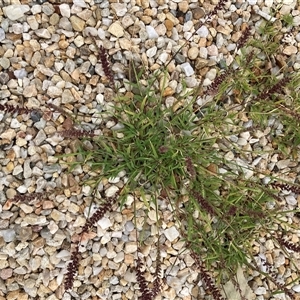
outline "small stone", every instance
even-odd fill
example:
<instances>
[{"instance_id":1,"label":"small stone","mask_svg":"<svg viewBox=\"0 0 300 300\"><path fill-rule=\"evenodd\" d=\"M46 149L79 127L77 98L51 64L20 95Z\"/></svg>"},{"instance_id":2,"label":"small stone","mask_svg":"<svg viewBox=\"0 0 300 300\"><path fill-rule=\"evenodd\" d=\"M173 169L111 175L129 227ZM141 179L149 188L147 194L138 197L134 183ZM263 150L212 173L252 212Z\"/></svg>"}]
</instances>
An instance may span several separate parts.
<instances>
[{"instance_id":1,"label":"small stone","mask_svg":"<svg viewBox=\"0 0 300 300\"><path fill-rule=\"evenodd\" d=\"M6 230L1 230L1 235L6 243L9 243L13 241L14 239L15 241L16 234L15 230L11 229L4 229Z\"/></svg>"},{"instance_id":2,"label":"small stone","mask_svg":"<svg viewBox=\"0 0 300 300\"><path fill-rule=\"evenodd\" d=\"M300 293L300 284L293 286L292 288L295 292Z\"/></svg>"},{"instance_id":3,"label":"small stone","mask_svg":"<svg viewBox=\"0 0 300 300\"><path fill-rule=\"evenodd\" d=\"M281 160L277 162L277 166L279 169L283 169L288 167L290 163L290 160L288 159L284 160Z\"/></svg>"},{"instance_id":4,"label":"small stone","mask_svg":"<svg viewBox=\"0 0 300 300\"><path fill-rule=\"evenodd\" d=\"M105 192L105 196L108 197L113 197L119 189L117 186L112 186L108 188Z\"/></svg>"},{"instance_id":5,"label":"small stone","mask_svg":"<svg viewBox=\"0 0 300 300\"><path fill-rule=\"evenodd\" d=\"M49 29L43 28L41 29L39 29L35 30L35 34L39 37L47 39L50 39L51 37L51 35L49 31L47 30Z\"/></svg>"},{"instance_id":6,"label":"small stone","mask_svg":"<svg viewBox=\"0 0 300 300\"><path fill-rule=\"evenodd\" d=\"M125 16L126 12L127 14L127 9L126 4L120 3L112 3L111 6L114 11L115 12L117 16L121 17Z\"/></svg>"},{"instance_id":7,"label":"small stone","mask_svg":"<svg viewBox=\"0 0 300 300\"><path fill-rule=\"evenodd\" d=\"M20 207L24 212L24 213L28 214L33 212L33 207L28 205L24 203L22 203L21 205L20 203Z\"/></svg>"},{"instance_id":8,"label":"small stone","mask_svg":"<svg viewBox=\"0 0 300 300\"><path fill-rule=\"evenodd\" d=\"M216 45L211 45L207 47L207 49L208 55L213 56L218 56L218 47L217 49Z\"/></svg>"},{"instance_id":9,"label":"small stone","mask_svg":"<svg viewBox=\"0 0 300 300\"><path fill-rule=\"evenodd\" d=\"M264 287L259 287L254 291L256 295L262 295L266 294L266 288Z\"/></svg>"},{"instance_id":10,"label":"small stone","mask_svg":"<svg viewBox=\"0 0 300 300\"><path fill-rule=\"evenodd\" d=\"M12 277L13 271L14 270L10 268L6 268L6 269L1 270L0 274L0 278L4 280L8 279L8 278ZM18 298L19 300L19 297Z\"/></svg>"},{"instance_id":11,"label":"small stone","mask_svg":"<svg viewBox=\"0 0 300 300\"><path fill-rule=\"evenodd\" d=\"M70 21L72 26L75 31L82 32L84 28L85 24L85 23L82 19L78 17L73 15L73 16L70 17Z\"/></svg>"},{"instance_id":12,"label":"small stone","mask_svg":"<svg viewBox=\"0 0 300 300\"><path fill-rule=\"evenodd\" d=\"M42 144L45 140L47 137L44 131L45 130L39 130L36 136L33 141L34 141L35 145L38 146Z\"/></svg>"},{"instance_id":13,"label":"small stone","mask_svg":"<svg viewBox=\"0 0 300 300\"><path fill-rule=\"evenodd\" d=\"M63 91L62 96L62 103L70 103L74 101L74 98L70 90L68 89L67 89Z\"/></svg>"},{"instance_id":14,"label":"small stone","mask_svg":"<svg viewBox=\"0 0 300 300\"><path fill-rule=\"evenodd\" d=\"M40 61L41 59L41 53L38 51L36 51L33 55L31 59L31 63L30 61L31 66L36 67Z\"/></svg>"},{"instance_id":15,"label":"small stone","mask_svg":"<svg viewBox=\"0 0 300 300\"><path fill-rule=\"evenodd\" d=\"M124 30L120 23L119 22L115 22L111 24L108 29L108 32L117 37L118 37L118 38L123 36L124 34Z\"/></svg>"},{"instance_id":16,"label":"small stone","mask_svg":"<svg viewBox=\"0 0 300 300\"><path fill-rule=\"evenodd\" d=\"M28 5L12 4L14 5L10 5L3 7L3 11L6 16L11 20L14 21L25 16L23 15L30 10L30 7Z\"/></svg>"},{"instance_id":17,"label":"small stone","mask_svg":"<svg viewBox=\"0 0 300 300\"><path fill-rule=\"evenodd\" d=\"M209 32L208 28L204 25L203 25L197 30L197 34L201 37L206 38L208 36Z\"/></svg>"},{"instance_id":18,"label":"small stone","mask_svg":"<svg viewBox=\"0 0 300 300\"><path fill-rule=\"evenodd\" d=\"M202 9L204 8L198 7L194 9L193 8L192 14L193 12L193 17L195 20L199 20L201 18L205 15L205 11Z\"/></svg>"},{"instance_id":19,"label":"small stone","mask_svg":"<svg viewBox=\"0 0 300 300\"><path fill-rule=\"evenodd\" d=\"M31 97L37 96L37 92L38 93L36 88L35 85L31 85L26 87L25 86L23 93L24 96L28 98Z\"/></svg>"},{"instance_id":20,"label":"small stone","mask_svg":"<svg viewBox=\"0 0 300 300\"><path fill-rule=\"evenodd\" d=\"M186 62L186 63L181 64L181 67L183 71L184 71L186 76L190 76L194 74L194 70L190 64L191 63Z\"/></svg>"},{"instance_id":21,"label":"small stone","mask_svg":"<svg viewBox=\"0 0 300 300\"><path fill-rule=\"evenodd\" d=\"M283 50L283 53L290 56L290 55L298 53L297 52L297 47L292 45L288 45L290 46L286 46Z\"/></svg>"},{"instance_id":22,"label":"small stone","mask_svg":"<svg viewBox=\"0 0 300 300\"><path fill-rule=\"evenodd\" d=\"M71 14L71 12L70 5L68 4L64 3L60 5L59 4L59 9L62 16L68 18L70 18Z\"/></svg>"},{"instance_id":23,"label":"small stone","mask_svg":"<svg viewBox=\"0 0 300 300\"><path fill-rule=\"evenodd\" d=\"M146 31L148 35L149 40L150 39L157 39L159 36L155 29L153 29L155 28L149 25L148 25L144 28L146 28Z\"/></svg>"},{"instance_id":24,"label":"small stone","mask_svg":"<svg viewBox=\"0 0 300 300\"><path fill-rule=\"evenodd\" d=\"M188 1L182 1L178 3L178 7L181 12L185 13L187 12L189 8L189 4Z\"/></svg>"},{"instance_id":25,"label":"small stone","mask_svg":"<svg viewBox=\"0 0 300 300\"><path fill-rule=\"evenodd\" d=\"M8 69L10 66L10 61L7 57L3 57L1 58L0 59L0 67L1 65L3 69Z\"/></svg>"},{"instance_id":26,"label":"small stone","mask_svg":"<svg viewBox=\"0 0 300 300\"><path fill-rule=\"evenodd\" d=\"M177 237L178 239L179 233L175 226L173 226L169 228L164 231L164 234L169 241L171 242L175 240Z\"/></svg>"},{"instance_id":27,"label":"small stone","mask_svg":"<svg viewBox=\"0 0 300 300\"><path fill-rule=\"evenodd\" d=\"M5 38L5 32L2 27L1 29L0 27L0 42L4 40Z\"/></svg>"},{"instance_id":28,"label":"small stone","mask_svg":"<svg viewBox=\"0 0 300 300\"><path fill-rule=\"evenodd\" d=\"M198 57L199 53L199 51L198 47L191 47L188 51L188 55L189 59L194 60Z\"/></svg>"},{"instance_id":29,"label":"small stone","mask_svg":"<svg viewBox=\"0 0 300 300\"><path fill-rule=\"evenodd\" d=\"M27 215L22 219L21 226L34 225L46 225L47 221L45 216L38 216L34 214L31 214Z\"/></svg>"},{"instance_id":30,"label":"small stone","mask_svg":"<svg viewBox=\"0 0 300 300\"><path fill-rule=\"evenodd\" d=\"M137 246L136 242L129 242L125 244L124 252L127 254L130 253L135 253L137 250Z\"/></svg>"},{"instance_id":31,"label":"small stone","mask_svg":"<svg viewBox=\"0 0 300 300\"><path fill-rule=\"evenodd\" d=\"M290 195L289 195L285 197L286 201L289 205L293 206L297 204L297 200L294 196Z\"/></svg>"},{"instance_id":32,"label":"small stone","mask_svg":"<svg viewBox=\"0 0 300 300\"><path fill-rule=\"evenodd\" d=\"M146 51L147 57L152 58L150 57L154 57L157 51L157 47L155 46L151 48Z\"/></svg>"},{"instance_id":33,"label":"small stone","mask_svg":"<svg viewBox=\"0 0 300 300\"><path fill-rule=\"evenodd\" d=\"M14 72L14 76L18 79L25 79L23 78L27 77L28 74L25 69L21 68L23 69L15 70Z\"/></svg>"},{"instance_id":34,"label":"small stone","mask_svg":"<svg viewBox=\"0 0 300 300\"><path fill-rule=\"evenodd\" d=\"M83 0L73 0L73 4L79 7L86 8L87 6L86 2Z\"/></svg>"},{"instance_id":35,"label":"small stone","mask_svg":"<svg viewBox=\"0 0 300 300\"><path fill-rule=\"evenodd\" d=\"M98 221L97 224L104 230L112 226L112 224L110 220L111 219L109 219L105 217L104 217Z\"/></svg>"},{"instance_id":36,"label":"small stone","mask_svg":"<svg viewBox=\"0 0 300 300\"><path fill-rule=\"evenodd\" d=\"M193 27L193 21L187 21L189 22L185 22L183 26L183 32L187 32L191 31L191 30Z\"/></svg>"},{"instance_id":37,"label":"small stone","mask_svg":"<svg viewBox=\"0 0 300 300\"><path fill-rule=\"evenodd\" d=\"M8 74L4 72L3 72L1 73L0 74L0 83L4 85L5 84L10 80L10 78Z\"/></svg>"},{"instance_id":38,"label":"small stone","mask_svg":"<svg viewBox=\"0 0 300 300\"><path fill-rule=\"evenodd\" d=\"M171 20L167 19L165 21L165 26L167 30L168 31L172 31L172 30L174 26L173 22Z\"/></svg>"}]
</instances>

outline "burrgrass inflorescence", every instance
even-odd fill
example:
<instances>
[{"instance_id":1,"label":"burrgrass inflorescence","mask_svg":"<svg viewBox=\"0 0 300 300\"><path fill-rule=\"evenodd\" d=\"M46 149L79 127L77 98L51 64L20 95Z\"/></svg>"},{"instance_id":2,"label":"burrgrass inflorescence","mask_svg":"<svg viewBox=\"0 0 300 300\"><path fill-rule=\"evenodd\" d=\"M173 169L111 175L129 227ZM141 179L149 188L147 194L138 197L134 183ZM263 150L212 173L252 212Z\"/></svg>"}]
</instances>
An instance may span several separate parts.
<instances>
[{"instance_id":1,"label":"burrgrass inflorescence","mask_svg":"<svg viewBox=\"0 0 300 300\"><path fill-rule=\"evenodd\" d=\"M91 137L91 138L96 136L98 135L93 132L95 131L87 131L82 129L70 128L72 129L63 130L58 132L62 137L71 138L80 138Z\"/></svg>"},{"instance_id":2,"label":"burrgrass inflorescence","mask_svg":"<svg viewBox=\"0 0 300 300\"><path fill-rule=\"evenodd\" d=\"M112 211L113 206L116 202L118 197L122 190L119 190L115 196L106 199L98 208L93 214L86 222L81 231L80 236L79 242L75 245L75 249L72 251L70 261L67 268L67 272L65 276L65 280L64 285L66 290L72 289L76 273L78 270L79 265L81 256L79 250L79 249L83 235L89 231L99 220L103 218L105 214Z\"/></svg>"},{"instance_id":3,"label":"burrgrass inflorescence","mask_svg":"<svg viewBox=\"0 0 300 300\"><path fill-rule=\"evenodd\" d=\"M6 104L0 104L0 111L4 111L5 113L16 114L14 113L19 114L17 115L32 113L30 112L36 111L36 109L32 109L24 107L16 106L10 104L4 103Z\"/></svg>"},{"instance_id":4,"label":"burrgrass inflorescence","mask_svg":"<svg viewBox=\"0 0 300 300\"><path fill-rule=\"evenodd\" d=\"M219 290L216 286L211 277L211 276L206 269L203 264L203 263L199 257L196 253L192 251L190 254L190 255L193 259L195 261L195 265L198 271L199 271L200 277L203 281L205 284L205 286L206 290L210 292L215 300L225 300L221 294Z\"/></svg>"},{"instance_id":5,"label":"burrgrass inflorescence","mask_svg":"<svg viewBox=\"0 0 300 300\"><path fill-rule=\"evenodd\" d=\"M156 261L156 270L155 270L153 286L152 288L149 287L149 283L146 281L145 276L145 272L143 269L145 268L139 255L140 252L141 254L141 249L139 248L138 247L137 252L136 273L137 281L139 285L141 294L140 300L153 300L158 295L161 290L162 284L160 277L161 269L160 255L160 251L158 250Z\"/></svg>"}]
</instances>

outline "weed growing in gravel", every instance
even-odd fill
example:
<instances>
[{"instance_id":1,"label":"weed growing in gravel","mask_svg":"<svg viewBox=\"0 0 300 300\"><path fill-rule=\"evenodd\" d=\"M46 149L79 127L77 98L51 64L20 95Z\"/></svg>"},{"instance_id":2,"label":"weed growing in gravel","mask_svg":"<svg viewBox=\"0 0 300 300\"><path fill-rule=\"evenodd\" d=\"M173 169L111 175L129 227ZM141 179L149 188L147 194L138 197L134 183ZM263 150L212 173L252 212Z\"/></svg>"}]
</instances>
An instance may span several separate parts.
<instances>
[{"instance_id":1,"label":"weed growing in gravel","mask_svg":"<svg viewBox=\"0 0 300 300\"><path fill-rule=\"evenodd\" d=\"M150 74L132 64L134 80L126 83L130 91L123 95L116 93L114 105L101 116L108 126L103 130L103 135L92 137L93 150L84 150L83 146L78 153L83 164L100 175L93 180L96 191L103 181L111 181L125 175L124 186L118 189L114 201L123 209L133 197L138 248L140 253L143 246L143 233L149 214L154 211L156 215L158 231L157 242L157 268L153 285L146 283L144 270L139 256L137 263L137 276L143 299L154 299L162 287L159 237L164 220L160 207L164 202L170 207L178 230L207 288L215 299L224 299L216 285L222 285L226 279L235 277L238 267L243 266L260 271L254 256L253 241L259 243L260 235L266 235L278 245L297 252L300 248L282 237L293 228L282 220L286 214L292 212L282 208L282 201L277 191L289 190L297 194L299 189L292 185L284 185L278 178L272 177L268 169L251 164L251 159L264 160L269 154L267 148L262 146L244 148L233 139L234 135L241 137L251 135L259 141L258 129L271 131L267 143L275 143L275 153L284 156L297 152L298 147L291 147L291 138L297 144L298 134L297 128L299 120L297 111L299 96L298 86L299 75L290 73L287 69L272 69L273 56L278 50L278 44L268 41L250 42L243 48L251 32L247 29L237 45L241 48L234 62L225 72L218 75L207 91L208 100L204 106L197 105L198 97L196 91L187 89L171 96L164 96L168 85L168 74L163 69ZM78 264L77 251L69 269L65 287L70 289ZM111 211L111 198L107 198L100 206L101 213L91 217L92 221L88 220L89 228L106 211ZM277 284L279 289L293 296L285 285L277 283L275 277L266 273L261 273ZM269 39L275 38L274 29L271 24L266 24L263 30ZM142 223L136 214L141 203L146 213ZM279 135L274 123L281 124L283 130L291 136L287 139L285 134ZM207 270L213 270L217 273L215 285ZM104 66L111 84L111 72L106 61ZM236 282L236 287L243 297L241 290Z\"/></svg>"}]
</instances>

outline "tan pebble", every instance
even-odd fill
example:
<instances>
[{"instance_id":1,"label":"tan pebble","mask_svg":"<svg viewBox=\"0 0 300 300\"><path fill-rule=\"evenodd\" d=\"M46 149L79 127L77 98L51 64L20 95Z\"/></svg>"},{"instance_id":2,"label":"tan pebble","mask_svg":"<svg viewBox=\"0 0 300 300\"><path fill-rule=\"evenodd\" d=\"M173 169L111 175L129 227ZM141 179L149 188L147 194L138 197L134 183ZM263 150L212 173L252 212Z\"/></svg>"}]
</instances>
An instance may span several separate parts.
<instances>
[{"instance_id":1,"label":"tan pebble","mask_svg":"<svg viewBox=\"0 0 300 300\"><path fill-rule=\"evenodd\" d=\"M165 97L170 96L174 94L176 92L170 87L168 87L164 90L163 95Z\"/></svg>"},{"instance_id":2,"label":"tan pebble","mask_svg":"<svg viewBox=\"0 0 300 300\"><path fill-rule=\"evenodd\" d=\"M152 19L152 17L145 15L144 15L140 18L143 23L147 25L151 23Z\"/></svg>"},{"instance_id":3,"label":"tan pebble","mask_svg":"<svg viewBox=\"0 0 300 300\"><path fill-rule=\"evenodd\" d=\"M141 0L141 5L143 9L145 9L149 7L149 0Z\"/></svg>"},{"instance_id":4,"label":"tan pebble","mask_svg":"<svg viewBox=\"0 0 300 300\"><path fill-rule=\"evenodd\" d=\"M197 57L199 53L199 51L198 47L191 47L188 51L188 56L191 60L195 60Z\"/></svg>"},{"instance_id":5,"label":"tan pebble","mask_svg":"<svg viewBox=\"0 0 300 300\"><path fill-rule=\"evenodd\" d=\"M8 200L8 202L7 200L3 206L3 208L1 209L5 210L3 211L10 210L14 203L11 199L13 198L13 197Z\"/></svg>"},{"instance_id":6,"label":"tan pebble","mask_svg":"<svg viewBox=\"0 0 300 300\"><path fill-rule=\"evenodd\" d=\"M60 19L60 16L56 13L55 13L52 15L51 16L49 20L49 23L54 26L58 24Z\"/></svg>"},{"instance_id":7,"label":"tan pebble","mask_svg":"<svg viewBox=\"0 0 300 300\"><path fill-rule=\"evenodd\" d=\"M41 59L41 57L42 57L40 52L38 51L36 51L33 55L31 59L30 65L33 67L36 67L39 63Z\"/></svg>"},{"instance_id":8,"label":"tan pebble","mask_svg":"<svg viewBox=\"0 0 300 300\"><path fill-rule=\"evenodd\" d=\"M20 292L19 290L15 290L17 291L8 292L6 296L7 297L6 300L14 300L18 299L18 297L20 293Z\"/></svg>"},{"instance_id":9,"label":"tan pebble","mask_svg":"<svg viewBox=\"0 0 300 300\"><path fill-rule=\"evenodd\" d=\"M34 247L39 248L40 248L44 247L45 243L45 242L44 238L40 237L37 238L32 242L34 246Z\"/></svg>"},{"instance_id":10,"label":"tan pebble","mask_svg":"<svg viewBox=\"0 0 300 300\"><path fill-rule=\"evenodd\" d=\"M78 17L79 17L84 20L87 21L91 19L93 12L90 10L87 9L83 10L84 11L78 13Z\"/></svg>"},{"instance_id":11,"label":"tan pebble","mask_svg":"<svg viewBox=\"0 0 300 300\"><path fill-rule=\"evenodd\" d=\"M65 82L72 82L72 80L70 76L66 71L62 70L61 69L60 74L62 78Z\"/></svg>"},{"instance_id":12,"label":"tan pebble","mask_svg":"<svg viewBox=\"0 0 300 300\"><path fill-rule=\"evenodd\" d=\"M31 48L27 47L25 48L24 49L24 56L26 61L29 62L30 62L31 58L32 58L33 52Z\"/></svg>"},{"instance_id":13,"label":"tan pebble","mask_svg":"<svg viewBox=\"0 0 300 300\"><path fill-rule=\"evenodd\" d=\"M79 83L80 79L80 72L78 68L76 68L71 74L71 78L77 83Z\"/></svg>"},{"instance_id":14,"label":"tan pebble","mask_svg":"<svg viewBox=\"0 0 300 300\"><path fill-rule=\"evenodd\" d=\"M186 1L182 1L178 3L178 7L181 12L186 13L188 11L189 7L189 3Z\"/></svg>"},{"instance_id":15,"label":"tan pebble","mask_svg":"<svg viewBox=\"0 0 300 300\"><path fill-rule=\"evenodd\" d=\"M30 85L26 87L25 87L23 91L23 95L26 97L32 97L37 95L37 90L35 86L36 85Z\"/></svg>"},{"instance_id":16,"label":"tan pebble","mask_svg":"<svg viewBox=\"0 0 300 300\"><path fill-rule=\"evenodd\" d=\"M11 159L9 160L13 161L16 155L15 151L12 149L11 149L7 152L6 157L6 158Z\"/></svg>"},{"instance_id":17,"label":"tan pebble","mask_svg":"<svg viewBox=\"0 0 300 300\"><path fill-rule=\"evenodd\" d=\"M73 15L73 16L70 17L70 21L72 26L75 31L82 32L84 28L85 24L85 21L78 17Z\"/></svg>"},{"instance_id":18,"label":"tan pebble","mask_svg":"<svg viewBox=\"0 0 300 300\"><path fill-rule=\"evenodd\" d=\"M124 30L120 23L119 22L115 22L111 24L108 29L108 32L117 37L122 37L124 34Z\"/></svg>"},{"instance_id":19,"label":"tan pebble","mask_svg":"<svg viewBox=\"0 0 300 300\"><path fill-rule=\"evenodd\" d=\"M165 25L168 31L171 31L173 29L174 25L174 24L171 20L167 19L166 21L165 19Z\"/></svg>"},{"instance_id":20,"label":"tan pebble","mask_svg":"<svg viewBox=\"0 0 300 300\"><path fill-rule=\"evenodd\" d=\"M293 54L296 54L297 52L297 47L292 45L288 45L290 46L286 46L283 50L283 54L289 55L289 56Z\"/></svg>"},{"instance_id":21,"label":"tan pebble","mask_svg":"<svg viewBox=\"0 0 300 300\"><path fill-rule=\"evenodd\" d=\"M3 168L5 169L7 173L11 173L13 171L14 167L14 163L13 162L9 162L6 166L6 167Z\"/></svg>"},{"instance_id":22,"label":"tan pebble","mask_svg":"<svg viewBox=\"0 0 300 300\"><path fill-rule=\"evenodd\" d=\"M66 49L69 45L69 44L66 40L62 40L58 42L59 48L62 49Z\"/></svg>"},{"instance_id":23,"label":"tan pebble","mask_svg":"<svg viewBox=\"0 0 300 300\"><path fill-rule=\"evenodd\" d=\"M134 256L130 254L125 254L124 258L124 262L127 266L133 264L134 260Z\"/></svg>"},{"instance_id":24,"label":"tan pebble","mask_svg":"<svg viewBox=\"0 0 300 300\"><path fill-rule=\"evenodd\" d=\"M171 21L172 21L172 22L174 25L175 26L179 24L179 20L171 13L169 11L166 15L166 18Z\"/></svg>"},{"instance_id":25,"label":"tan pebble","mask_svg":"<svg viewBox=\"0 0 300 300\"><path fill-rule=\"evenodd\" d=\"M22 203L21 202L20 207L24 212L24 213L29 214L27 213L32 213L33 211L33 207L28 205L24 203Z\"/></svg>"}]
</instances>

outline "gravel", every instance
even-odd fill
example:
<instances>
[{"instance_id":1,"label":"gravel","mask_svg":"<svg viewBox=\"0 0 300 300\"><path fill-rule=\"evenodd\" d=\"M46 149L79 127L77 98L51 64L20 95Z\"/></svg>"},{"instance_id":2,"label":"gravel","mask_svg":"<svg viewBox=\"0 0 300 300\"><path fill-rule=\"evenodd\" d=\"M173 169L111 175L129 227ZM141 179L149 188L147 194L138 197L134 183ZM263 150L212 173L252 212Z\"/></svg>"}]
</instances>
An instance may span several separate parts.
<instances>
[{"instance_id":1,"label":"gravel","mask_svg":"<svg viewBox=\"0 0 300 300\"><path fill-rule=\"evenodd\" d=\"M71 253L71 245L85 223L87 215L86 208L91 201L90 188L78 185L88 176L84 167L75 168L72 172L67 173L67 160L55 158L55 154L71 153L74 148L74 142L55 134L67 126L64 116L49 109L48 101L71 112L83 112L86 116L83 120L91 129L98 125L99 119L95 118L95 111L110 108L111 91L105 84L103 71L91 35L95 38L98 46L103 45L113 59L112 69L116 80L122 82L129 59L142 63L152 71L168 61L172 54L189 39L188 43L175 58L175 62L167 66L171 76L185 78L188 89L200 83L206 87L213 81L222 62L232 62L237 42L243 28L248 25L256 27L265 19L275 22L278 16L271 17L271 12L281 3L278 14L290 14L296 27L300 25L300 8L295 1L288 0L278 1L268 0L229 1L224 12L219 12L217 21L194 28L214 6L206 0L200 8L198 1L160 0L113 1L101 0L75 0L62 3L51 1L20 1L0 0L0 102L22 107L35 108L36 112L21 115L0 113L1 124L0 133L0 300L29 299L138 299L136 273L132 271L136 255L136 231L133 225L132 199L128 197L127 204L122 211L115 211L98 222L95 230L84 237L80 251L82 255L81 267L72 292L64 292L63 279ZM198 299L204 295L203 283L195 284L198 274L189 267L194 263L189 254L181 254L182 245L178 231L169 217L171 213L162 202L163 216L160 243L164 246L161 254L163 272L167 274L165 286L160 299ZM277 154L251 156L251 149L274 150L268 139L268 131L262 132L258 130L230 136L230 140L238 147L250 150L248 158L238 157L226 144L217 146L224 150L226 158L241 167L246 177L251 179L253 172L246 167L252 165L270 172L278 168L283 179L286 172L290 172L289 182L295 180L298 169L298 162L280 159ZM261 265L264 260L274 263L277 273L286 281L293 281L296 275L292 266L287 263L286 258L266 236L261 236L262 249L260 245L253 245L257 261ZM300 68L299 31L282 27L282 32L287 32L283 39L282 64L291 59L295 71ZM280 294L268 298L274 286L254 273L244 285L247 299L286 299ZM149 268L155 267L156 218L150 212L146 231L144 255ZM107 197L111 197L125 184L126 174L121 172L117 178L103 183L102 189ZM45 196L31 202L14 205L10 200L18 193L25 193L41 192ZM291 209L300 204L296 194L289 192L284 197L286 206ZM165 96L171 96L181 87L177 80L171 80ZM137 218L137 224L143 224L143 211ZM58 196L50 193L55 187L62 192ZM292 241L298 244L300 235L293 234ZM300 292L299 283L291 287L296 293ZM252 127L248 120L244 120L244 128ZM279 135L282 128L281 124L275 124ZM207 100L199 98L197 104L202 105ZM106 123L107 128L119 125L114 123ZM293 218L287 216L289 223L294 222ZM166 100L173 103L173 97Z\"/></svg>"}]
</instances>

